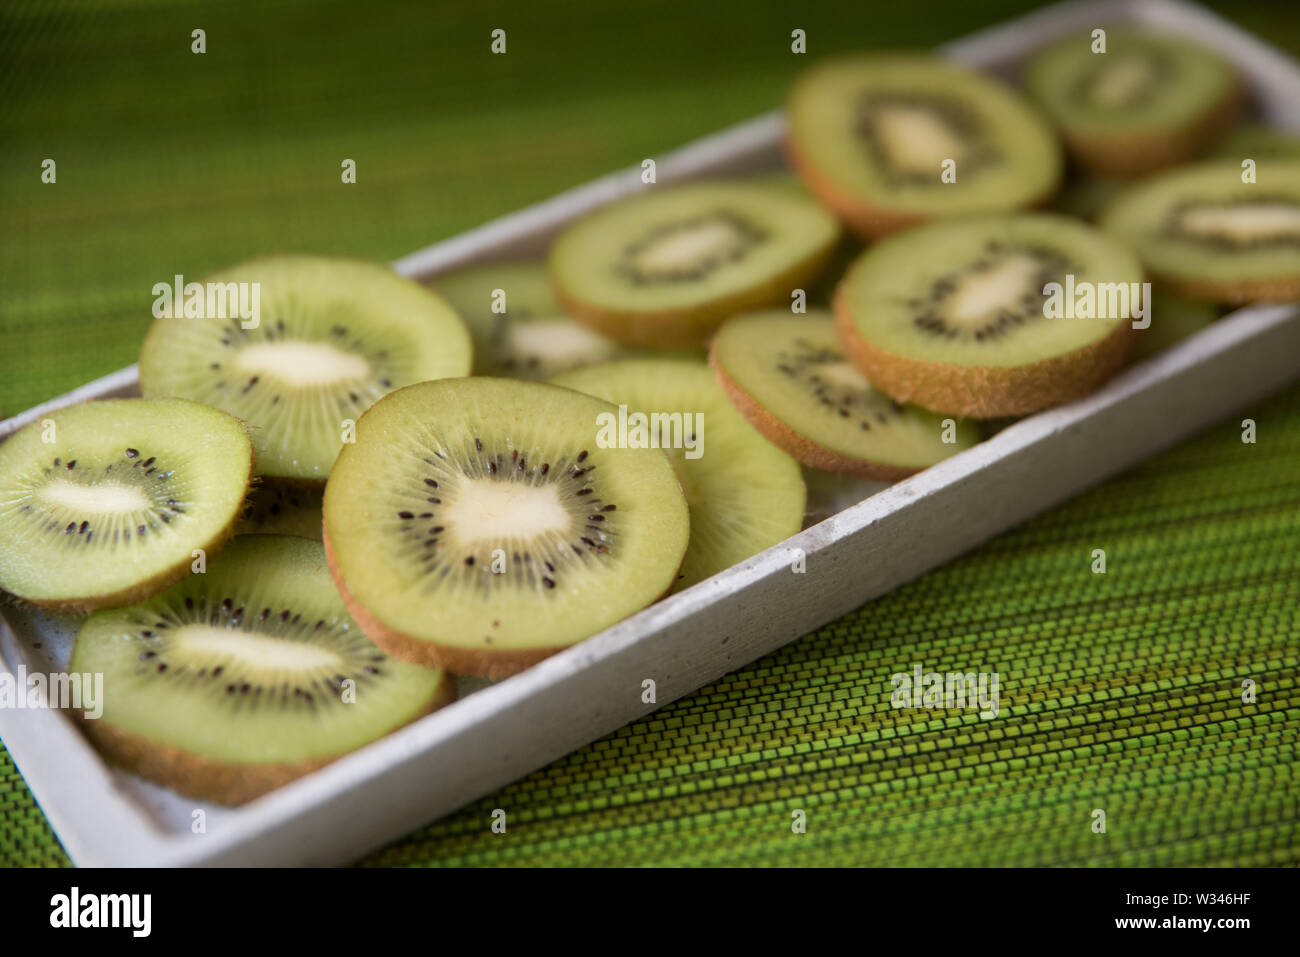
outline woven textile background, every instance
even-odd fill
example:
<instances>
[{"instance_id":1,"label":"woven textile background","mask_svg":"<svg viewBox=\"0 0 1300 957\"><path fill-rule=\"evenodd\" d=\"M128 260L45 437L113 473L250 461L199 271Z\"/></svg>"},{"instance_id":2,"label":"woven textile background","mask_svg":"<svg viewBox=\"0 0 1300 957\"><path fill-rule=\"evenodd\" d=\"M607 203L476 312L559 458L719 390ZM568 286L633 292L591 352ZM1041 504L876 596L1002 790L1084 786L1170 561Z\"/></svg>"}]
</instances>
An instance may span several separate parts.
<instances>
[{"instance_id":1,"label":"woven textile background","mask_svg":"<svg viewBox=\"0 0 1300 957\"><path fill-rule=\"evenodd\" d=\"M1245 413L1258 421L1258 444L1242 444L1238 417L778 652L371 856L369 864L1293 864L1300 862L1295 757L1300 726L1300 387ZM9 415L132 361L148 322L151 284L179 272L191 276L268 250L291 249L388 259L774 106L804 59L789 54L790 29L806 29L812 54L867 47L927 47L1025 10L1016 2L764 4L730 0L671 11L655 0L529 4L262 3L5 3L0 12L0 414ZM890 709L890 676L919 664L927 669L1000 672L1002 716ZM60 865L68 862L9 758L0 748L0 865ZM1300 52L1300 13L1288 2L1216 5L1228 16L1293 53ZM507 56L488 54L489 33L508 32ZM1090 573L1092 548L1107 549L1107 574ZM492 809L508 811L508 834L490 833ZM57 184L40 183L43 159L57 160ZM206 30L207 54L190 53L192 29ZM357 184L339 182L344 158L357 161ZM1095 808L1107 811L1107 834L1091 833ZM807 834L791 833L793 810L807 812ZM1255 682L1257 701L1242 703L1243 680Z\"/></svg>"}]
</instances>

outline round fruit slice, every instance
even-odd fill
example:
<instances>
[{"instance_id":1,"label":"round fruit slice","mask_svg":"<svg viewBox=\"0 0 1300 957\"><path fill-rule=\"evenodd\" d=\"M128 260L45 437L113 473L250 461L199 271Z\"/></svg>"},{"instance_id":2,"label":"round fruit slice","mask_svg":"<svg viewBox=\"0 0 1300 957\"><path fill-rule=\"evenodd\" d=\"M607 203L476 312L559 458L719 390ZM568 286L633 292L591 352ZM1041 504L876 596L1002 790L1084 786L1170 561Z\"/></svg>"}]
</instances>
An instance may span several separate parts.
<instances>
[{"instance_id":1,"label":"round fruit slice","mask_svg":"<svg viewBox=\"0 0 1300 957\"><path fill-rule=\"evenodd\" d=\"M559 300L576 319L611 338L630 345L674 347L704 344L722 319L741 311L789 301L791 291L813 281L833 252L839 229L833 217L791 185L764 178L755 181L706 182L674 187L657 186L599 210L566 229L552 247L548 268Z\"/></svg>"},{"instance_id":2,"label":"round fruit slice","mask_svg":"<svg viewBox=\"0 0 1300 957\"><path fill-rule=\"evenodd\" d=\"M550 287L544 263L517 262L475 267L437 278L433 286L466 321L474 341L474 374L543 380L567 370L612 359L623 350L619 344L578 323L564 312Z\"/></svg>"},{"instance_id":3,"label":"round fruit slice","mask_svg":"<svg viewBox=\"0 0 1300 957\"><path fill-rule=\"evenodd\" d=\"M1100 52L1091 33L1070 35L1038 51L1026 68L1026 89L1060 128L1072 154L1085 166L1097 172L1118 175L1137 175L1182 162L1205 150L1213 139L1233 122L1243 99L1241 86L1231 65L1200 45L1184 39L1136 30L1110 30L1105 38L1106 50Z\"/></svg>"},{"instance_id":4,"label":"round fruit slice","mask_svg":"<svg viewBox=\"0 0 1300 957\"><path fill-rule=\"evenodd\" d=\"M320 541L322 537L322 510L323 488L297 483L267 483L255 486L246 502L235 530L236 535L261 534L291 535Z\"/></svg>"},{"instance_id":5,"label":"round fruit slice","mask_svg":"<svg viewBox=\"0 0 1300 957\"><path fill-rule=\"evenodd\" d=\"M690 542L676 586L680 591L784 540L800 531L805 508L805 490L798 463L758 434L732 407L704 362L667 359L631 359L576 370L554 379L554 383L619 404L620 429L630 443L647 443L666 449L680 480L690 511Z\"/></svg>"},{"instance_id":6,"label":"round fruit slice","mask_svg":"<svg viewBox=\"0 0 1300 957\"><path fill-rule=\"evenodd\" d=\"M952 423L950 443L943 441L947 430L941 416L915 406L904 406L875 390L846 356L829 313L818 309L802 317L782 311L751 314L728 321L713 340L709 359L729 399L764 436L805 464L828 471L881 481L904 478L978 442L981 433L974 422Z\"/></svg>"},{"instance_id":7,"label":"round fruit slice","mask_svg":"<svg viewBox=\"0 0 1300 957\"><path fill-rule=\"evenodd\" d=\"M1130 319L1141 303L1142 267L1125 246L1096 229L1056 214L1023 214L929 224L880 242L859 258L841 283L835 302L837 329L850 356L874 387L900 402L914 402L934 411L985 418L1025 414L1082 396L1098 386L1122 365L1133 335Z\"/></svg>"},{"instance_id":8,"label":"round fruit slice","mask_svg":"<svg viewBox=\"0 0 1300 957\"><path fill-rule=\"evenodd\" d=\"M334 578L358 622L375 642L405 660L441 666L460 674L500 677L521 669L636 612L670 590L685 552L689 532L687 506L671 465L662 451L609 444L607 425L619 412L608 403L555 386L501 379L477 378L423 383L397 391L374 405L357 424L356 442L344 447L327 484L324 503L325 542Z\"/></svg>"},{"instance_id":9,"label":"round fruit slice","mask_svg":"<svg viewBox=\"0 0 1300 957\"><path fill-rule=\"evenodd\" d=\"M1240 162L1245 159L1283 159L1300 160L1300 132L1286 130L1252 123L1241 125L1217 145L1212 152L1215 157L1232 158Z\"/></svg>"},{"instance_id":10,"label":"round fruit slice","mask_svg":"<svg viewBox=\"0 0 1300 957\"><path fill-rule=\"evenodd\" d=\"M285 535L236 539L201 575L196 575L142 604L91 615L80 629L69 664L70 673L103 674L103 712L98 718L87 714L82 726L113 762L189 796L228 804L241 804L316 769L436 709L455 697L451 679L436 671L392 660L366 638L350 617L328 574L321 544Z\"/></svg>"},{"instance_id":11,"label":"round fruit slice","mask_svg":"<svg viewBox=\"0 0 1300 957\"><path fill-rule=\"evenodd\" d=\"M1011 210L1044 201L1054 193L1062 173L1061 151L1047 123L1022 96L996 80L922 56L880 55L827 60L801 76L790 97L787 148L793 165L814 192L858 234L869 240L931 218Z\"/></svg>"},{"instance_id":12,"label":"round fruit slice","mask_svg":"<svg viewBox=\"0 0 1300 957\"><path fill-rule=\"evenodd\" d=\"M385 392L417 381L469 374L472 344L462 321L441 298L379 264L304 256L278 256L246 262L210 277L152 324L140 356L141 389L146 397L177 396L220 408L246 421L252 427L261 475L304 480L325 480L350 423Z\"/></svg>"},{"instance_id":13,"label":"round fruit slice","mask_svg":"<svg viewBox=\"0 0 1300 957\"><path fill-rule=\"evenodd\" d=\"M124 605L159 591L189 573L197 549L216 551L231 532L250 484L253 452L246 429L236 418L188 401L124 399L100 401L59 410L24 428L0 446L0 588L36 604L72 612Z\"/></svg>"},{"instance_id":14,"label":"round fruit slice","mask_svg":"<svg viewBox=\"0 0 1300 957\"><path fill-rule=\"evenodd\" d=\"M1300 160L1269 160L1258 163L1256 183L1243 183L1240 163L1231 161L1212 161L1159 174L1120 193L1100 214L1101 227L1134 246L1152 277L1187 297L1229 303L1262 300L1283 301L1300 297Z\"/></svg>"}]
</instances>

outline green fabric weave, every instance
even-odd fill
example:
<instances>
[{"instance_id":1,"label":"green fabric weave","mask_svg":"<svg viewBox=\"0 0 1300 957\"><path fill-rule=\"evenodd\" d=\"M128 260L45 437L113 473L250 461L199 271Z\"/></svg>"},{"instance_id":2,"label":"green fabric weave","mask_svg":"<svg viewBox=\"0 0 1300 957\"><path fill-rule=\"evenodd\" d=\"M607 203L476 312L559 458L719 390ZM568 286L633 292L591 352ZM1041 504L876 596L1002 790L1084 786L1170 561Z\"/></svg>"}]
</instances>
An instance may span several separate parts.
<instances>
[{"instance_id":1,"label":"green fabric weave","mask_svg":"<svg viewBox=\"0 0 1300 957\"><path fill-rule=\"evenodd\" d=\"M1300 701L1300 388L1244 413L1258 420L1258 444L1242 444L1238 417L776 653L373 855L373 865L776 864L1300 864L1295 763ZM132 361L148 321L151 283L279 248L389 258L775 105L800 62L788 49L790 28L807 28L812 54L860 46L927 46L1020 12L1027 3L827 4L807 13L733 0L665 12L659 0L587 1L565 5L217 3L4 4L0 16L0 412L10 414ZM926 670L998 671L1003 715L891 709L891 675L920 663ZM0 865L61 865L68 861L7 755L0 749ZM1259 3L1228 11L1245 26L1297 52L1300 28L1290 3ZM490 58L486 38L497 25L509 29L510 54ZM358 160L358 184L339 184L341 158ZM39 183L42 158L58 159L58 185ZM188 52L193 27L208 29L208 54ZM1107 550L1107 574L1092 574L1092 549ZM490 830L495 808L506 811L506 834ZM1094 809L1106 811L1106 834L1092 833ZM806 813L806 834L791 833L793 811ZM1242 703L1244 680L1255 682L1257 701Z\"/></svg>"}]
</instances>

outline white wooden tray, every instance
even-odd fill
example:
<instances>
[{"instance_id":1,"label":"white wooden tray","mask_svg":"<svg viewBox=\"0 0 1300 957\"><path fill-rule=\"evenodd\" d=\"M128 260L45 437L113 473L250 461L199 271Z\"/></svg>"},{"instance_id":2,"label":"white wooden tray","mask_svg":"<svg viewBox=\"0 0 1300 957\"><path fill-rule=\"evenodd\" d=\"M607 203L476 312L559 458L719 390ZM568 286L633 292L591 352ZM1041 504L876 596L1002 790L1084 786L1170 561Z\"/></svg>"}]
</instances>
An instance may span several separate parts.
<instances>
[{"instance_id":1,"label":"white wooden tray","mask_svg":"<svg viewBox=\"0 0 1300 957\"><path fill-rule=\"evenodd\" d=\"M1156 358L1131 368L1085 400L1022 420L966 452L892 486L846 486L813 502L816 513L832 516L772 549L678 594L509 680L474 688L457 703L238 810L202 805L104 765L66 715L53 710L0 710L0 735L72 859L80 865L324 865L354 859L653 710L641 701L642 680L654 678L662 706L888 591L1099 481L1300 379L1300 307L1294 304L1243 308ZM1059 4L943 47L945 55L970 66L1008 72L1028 50L1063 32L1135 20L1192 35L1232 59L1252 82L1265 121L1300 130L1300 64L1199 7L1172 0ZM476 262L540 252L557 229L576 216L640 187L639 168L609 176L415 253L395 264L405 274L422 277ZM660 182L779 166L783 118L775 112L701 140L658 159ZM9 628L0 623L0 668L47 672L65 667L72 636L66 620L6 608ZM89 399L135 394L137 375L132 366L0 424L0 439L56 408ZM791 571L793 548L806 554L806 573ZM206 832L191 833L195 809L206 812Z\"/></svg>"}]
</instances>

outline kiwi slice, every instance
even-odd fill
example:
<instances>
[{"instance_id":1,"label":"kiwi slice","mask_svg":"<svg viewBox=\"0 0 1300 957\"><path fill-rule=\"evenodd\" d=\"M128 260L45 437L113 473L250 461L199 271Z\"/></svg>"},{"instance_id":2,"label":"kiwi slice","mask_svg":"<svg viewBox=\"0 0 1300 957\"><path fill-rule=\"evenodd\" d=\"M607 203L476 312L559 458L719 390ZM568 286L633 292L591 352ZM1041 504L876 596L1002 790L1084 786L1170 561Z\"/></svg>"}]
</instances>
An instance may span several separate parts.
<instances>
[{"instance_id":1,"label":"kiwi slice","mask_svg":"<svg viewBox=\"0 0 1300 957\"><path fill-rule=\"evenodd\" d=\"M997 80L920 55L871 55L827 60L810 69L797 81L789 101L787 148L792 164L812 190L860 236L872 239L931 218L1006 211L1044 201L1055 192L1062 173L1061 150L1047 123L1021 95ZM945 164L951 159L955 181L944 182Z\"/></svg>"},{"instance_id":2,"label":"kiwi slice","mask_svg":"<svg viewBox=\"0 0 1300 957\"><path fill-rule=\"evenodd\" d=\"M637 346L682 347L704 344L722 319L738 312L789 301L792 289L810 285L832 254L840 231L834 218L800 190L771 178L726 182L702 182L681 186L656 186L599 210L568 227L553 244L549 260L550 276L560 302L578 321L619 342Z\"/></svg>"},{"instance_id":3,"label":"kiwi slice","mask_svg":"<svg viewBox=\"0 0 1300 957\"><path fill-rule=\"evenodd\" d=\"M1136 344L1131 357L1136 362L1152 357L1205 328L1218 317L1218 309L1211 304L1190 300L1172 293L1159 286L1153 289L1149 328L1137 330Z\"/></svg>"},{"instance_id":4,"label":"kiwi slice","mask_svg":"<svg viewBox=\"0 0 1300 957\"><path fill-rule=\"evenodd\" d=\"M441 672L395 661L369 641L352 620L329 577L322 545L302 538L269 535L236 539L206 570L141 604L91 615L80 628L68 666L71 672L104 674L105 703L102 716L82 723L94 742L114 763L184 794L225 804L241 804L314 770L434 710L454 698L453 682Z\"/></svg>"},{"instance_id":5,"label":"kiwi slice","mask_svg":"<svg viewBox=\"0 0 1300 957\"><path fill-rule=\"evenodd\" d=\"M433 286L466 321L474 342L474 374L543 380L566 370L609 360L622 352L622 346L568 317L552 292L543 262L517 262L480 266L437 277ZM493 311L502 302L505 311Z\"/></svg>"},{"instance_id":6,"label":"kiwi slice","mask_svg":"<svg viewBox=\"0 0 1300 957\"><path fill-rule=\"evenodd\" d=\"M263 534L291 535L320 541L322 537L322 511L323 489L302 483L269 482L253 488L245 504L235 531L235 535Z\"/></svg>"},{"instance_id":7,"label":"kiwi slice","mask_svg":"<svg viewBox=\"0 0 1300 957\"><path fill-rule=\"evenodd\" d=\"M1098 224L1134 247L1151 275L1174 291L1190 298L1229 303L1262 300L1284 301L1300 297L1300 160L1271 160L1259 163L1256 183L1243 183L1239 162L1214 160L1162 173L1122 191L1102 211Z\"/></svg>"},{"instance_id":8,"label":"kiwi slice","mask_svg":"<svg viewBox=\"0 0 1300 957\"><path fill-rule=\"evenodd\" d=\"M737 317L725 324L712 341L710 361L729 399L762 434L804 464L836 473L889 482L910 475L976 443L981 435L975 422L954 423L953 444L944 443L943 417L918 407L903 405L875 390L847 357L829 312L815 309L803 317L779 310Z\"/></svg>"},{"instance_id":9,"label":"kiwi slice","mask_svg":"<svg viewBox=\"0 0 1300 957\"><path fill-rule=\"evenodd\" d=\"M1043 48L1027 64L1025 76L1027 90L1061 130L1071 154L1085 167L1097 172L1125 176L1144 173L1185 161L1204 151L1235 119L1243 100L1243 89L1232 66L1207 48L1186 39L1139 30L1109 29L1104 53L1093 52L1094 41L1090 33L1070 35Z\"/></svg>"},{"instance_id":10,"label":"kiwi slice","mask_svg":"<svg viewBox=\"0 0 1300 957\"><path fill-rule=\"evenodd\" d=\"M915 402L936 412L985 418L1025 414L1087 394L1120 367L1132 342L1133 294L1140 296L1141 266L1124 245L1099 230L1063 216L1042 213L930 223L876 244L854 263L838 289L835 308L837 328L849 354L874 387L900 402ZM1061 295L1049 298L1048 283L1060 284ZM1080 299L1083 289L1093 289L1091 307ZM1103 316L1085 319L1089 311Z\"/></svg>"},{"instance_id":11,"label":"kiwi slice","mask_svg":"<svg viewBox=\"0 0 1300 957\"><path fill-rule=\"evenodd\" d=\"M231 533L251 481L253 450L244 424L222 412L187 401L122 399L93 402L52 412L0 444L0 588L35 604L73 612L130 604L188 575L197 549L215 552Z\"/></svg>"},{"instance_id":12,"label":"kiwi slice","mask_svg":"<svg viewBox=\"0 0 1300 957\"><path fill-rule=\"evenodd\" d=\"M647 436L666 449L676 470L690 510L690 543L675 587L680 591L789 538L800 530L805 509L805 489L798 464L754 429L736 412L704 362L675 359L627 359L581 369L558 377L552 382L624 406L630 425L637 412L646 417Z\"/></svg>"},{"instance_id":13,"label":"kiwi slice","mask_svg":"<svg viewBox=\"0 0 1300 957\"><path fill-rule=\"evenodd\" d=\"M490 377L422 383L396 391L378 402L358 421L356 442L344 447L325 488L325 544L334 578L358 622L375 642L402 659L481 677L503 677L595 633L648 605L671 588L686 549L689 530L686 502L666 454L653 448L604 447L602 425L619 410L597 399L550 385Z\"/></svg>"},{"instance_id":14,"label":"kiwi slice","mask_svg":"<svg viewBox=\"0 0 1300 957\"><path fill-rule=\"evenodd\" d=\"M385 392L417 381L469 374L472 344L463 322L441 298L379 264L341 259L284 255L249 261L209 277L207 289L231 288L228 283L257 283L260 306L256 327L244 329L240 318L157 318L148 333L140 357L141 390L146 397L173 396L192 399L225 410L252 426L261 475L300 480L324 480L343 441L348 425Z\"/></svg>"}]
</instances>

